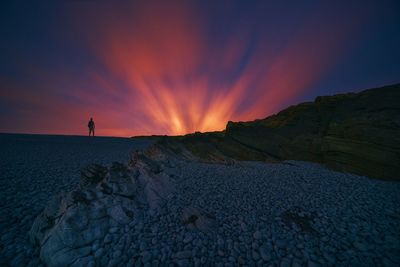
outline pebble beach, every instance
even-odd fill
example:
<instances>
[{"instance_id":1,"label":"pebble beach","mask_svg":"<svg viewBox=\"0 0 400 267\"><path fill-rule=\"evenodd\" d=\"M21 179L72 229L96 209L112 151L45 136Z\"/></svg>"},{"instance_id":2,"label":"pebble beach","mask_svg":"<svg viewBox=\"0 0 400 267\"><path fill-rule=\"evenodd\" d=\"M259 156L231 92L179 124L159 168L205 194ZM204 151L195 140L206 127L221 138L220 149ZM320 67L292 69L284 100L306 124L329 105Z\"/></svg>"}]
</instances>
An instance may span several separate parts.
<instances>
[{"instance_id":1,"label":"pebble beach","mask_svg":"<svg viewBox=\"0 0 400 267\"><path fill-rule=\"evenodd\" d=\"M286 161L276 164L257 162L239 162L233 165L209 164L197 162L189 162L180 166L173 175L175 193L168 200L160 213L156 215L146 214L123 226L110 222L108 232L104 239L93 242L84 261L79 263L83 266L400 266L400 183L376 180L330 170L318 164L295 161ZM79 182L79 170L87 164L94 163L108 165L114 162L126 162L132 150L143 149L150 145L151 141L114 138L101 138L46 136L1 135L0 168L1 213L0 224L0 266L43 266L37 249L29 242L28 233L36 216L42 211L51 197L59 193L73 190ZM207 213L216 225L209 231L194 229L182 222L182 214L190 206Z\"/></svg>"}]
</instances>

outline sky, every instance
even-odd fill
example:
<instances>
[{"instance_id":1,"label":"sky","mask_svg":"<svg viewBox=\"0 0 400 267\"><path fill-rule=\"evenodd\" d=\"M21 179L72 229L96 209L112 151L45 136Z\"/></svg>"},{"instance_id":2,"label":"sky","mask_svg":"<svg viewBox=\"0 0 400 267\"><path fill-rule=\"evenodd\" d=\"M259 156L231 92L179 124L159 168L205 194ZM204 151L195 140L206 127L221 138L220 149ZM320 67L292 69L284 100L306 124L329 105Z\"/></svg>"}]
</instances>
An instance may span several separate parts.
<instances>
[{"instance_id":1,"label":"sky","mask_svg":"<svg viewBox=\"0 0 400 267\"><path fill-rule=\"evenodd\" d=\"M222 1L81 1L28 1L4 1L0 5L0 132L17 133L88 135L87 122L92 116L96 124L96 134L105 136L164 135L177 135L196 132L223 130L228 121L247 121L267 117L289 106L305 101L312 101L316 96L358 91L400 82L400 1Z\"/></svg>"}]
</instances>

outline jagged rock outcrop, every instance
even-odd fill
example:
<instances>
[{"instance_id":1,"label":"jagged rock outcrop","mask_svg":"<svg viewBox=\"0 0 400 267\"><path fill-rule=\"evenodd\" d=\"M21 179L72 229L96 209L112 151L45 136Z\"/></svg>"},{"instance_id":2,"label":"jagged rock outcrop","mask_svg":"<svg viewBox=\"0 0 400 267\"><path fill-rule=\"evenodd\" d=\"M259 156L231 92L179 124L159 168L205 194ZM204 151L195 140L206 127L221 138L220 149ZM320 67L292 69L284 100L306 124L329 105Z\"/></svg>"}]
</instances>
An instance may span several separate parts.
<instances>
[{"instance_id":1,"label":"jagged rock outcrop","mask_svg":"<svg viewBox=\"0 0 400 267\"><path fill-rule=\"evenodd\" d=\"M40 257L47 266L85 266L90 263L96 263L96 256L93 251L94 242L103 243L108 243L111 237L109 233L111 228L123 229L124 225L137 223L145 212L151 216L161 212L164 203L174 191L174 186L171 176L164 171L173 165L173 159L167 159L166 155L155 147L145 153L138 151L132 154L131 159L127 165L114 162L110 168L98 165L91 165L81 171L81 181L79 187L74 191L56 196L50 201L45 209L36 219L30 231L30 241L40 247Z\"/></svg>"}]
</instances>

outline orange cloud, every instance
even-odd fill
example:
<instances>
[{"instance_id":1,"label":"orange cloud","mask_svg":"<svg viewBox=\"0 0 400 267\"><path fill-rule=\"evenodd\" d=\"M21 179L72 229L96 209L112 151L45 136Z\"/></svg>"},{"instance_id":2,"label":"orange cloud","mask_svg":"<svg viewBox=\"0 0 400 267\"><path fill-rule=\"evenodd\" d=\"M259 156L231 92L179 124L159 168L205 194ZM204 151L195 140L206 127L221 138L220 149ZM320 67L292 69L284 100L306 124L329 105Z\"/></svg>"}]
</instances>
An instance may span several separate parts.
<instances>
[{"instance_id":1,"label":"orange cloud","mask_svg":"<svg viewBox=\"0 0 400 267\"><path fill-rule=\"evenodd\" d=\"M251 120L267 116L288 104L301 95L322 77L335 63L346 50L346 41L357 26L346 16L339 23L335 14L325 19L323 8L315 8L314 13L319 14L299 23L294 34L284 42L275 45L271 35L260 26L256 30L257 23L240 25L236 31L222 36L211 36L205 23L206 19L196 5L188 1L145 1L118 7L75 3L69 12L75 30L80 33L74 37L81 40L88 54L94 57L97 65L87 69L81 76L48 72L42 75L47 82L47 91L54 92L42 100L36 94L14 96L34 102L36 117L43 116L43 111L60 114L57 118L47 117L41 120L42 129L52 129L53 133L81 134L87 118L93 116L98 126L98 133L102 135L125 136L148 134L165 134L176 135L199 131L211 131L224 129L228 120ZM56 93L60 86L64 88L62 94ZM252 38L256 32L257 39Z\"/></svg>"}]
</instances>

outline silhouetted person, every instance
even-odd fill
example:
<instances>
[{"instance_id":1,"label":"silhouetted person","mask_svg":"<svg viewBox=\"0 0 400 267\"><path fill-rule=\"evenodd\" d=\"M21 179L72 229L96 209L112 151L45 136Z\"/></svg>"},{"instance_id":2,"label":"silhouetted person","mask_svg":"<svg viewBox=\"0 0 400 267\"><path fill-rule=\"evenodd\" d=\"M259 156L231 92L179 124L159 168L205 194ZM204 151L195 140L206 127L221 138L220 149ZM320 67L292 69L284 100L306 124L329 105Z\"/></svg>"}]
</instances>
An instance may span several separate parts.
<instances>
[{"instance_id":1,"label":"silhouetted person","mask_svg":"<svg viewBox=\"0 0 400 267\"><path fill-rule=\"evenodd\" d=\"M90 137L92 133L93 137L95 133L95 124L93 120L93 118L90 118L89 123L88 121L89 135Z\"/></svg>"}]
</instances>

